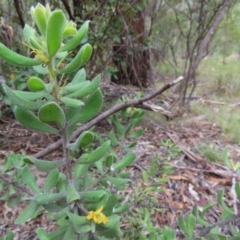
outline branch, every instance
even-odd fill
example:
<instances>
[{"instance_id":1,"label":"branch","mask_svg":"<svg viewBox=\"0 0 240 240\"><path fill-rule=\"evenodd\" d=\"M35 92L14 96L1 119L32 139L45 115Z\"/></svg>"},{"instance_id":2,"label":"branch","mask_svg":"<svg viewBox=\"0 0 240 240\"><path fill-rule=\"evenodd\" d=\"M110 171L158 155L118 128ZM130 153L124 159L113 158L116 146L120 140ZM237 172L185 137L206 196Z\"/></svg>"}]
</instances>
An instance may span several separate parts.
<instances>
[{"instance_id":1,"label":"branch","mask_svg":"<svg viewBox=\"0 0 240 240\"><path fill-rule=\"evenodd\" d=\"M150 29L148 33L149 37L150 36L152 35L153 27L155 21L157 16L158 11L160 7L163 3L163 1L161 0L155 0L155 1L152 6L150 10L151 11L150 24Z\"/></svg>"},{"instance_id":2,"label":"branch","mask_svg":"<svg viewBox=\"0 0 240 240\"><path fill-rule=\"evenodd\" d=\"M70 140L74 140L77 137L83 132L89 129L95 125L99 122L103 120L117 112L123 109L133 106L137 107L143 103L151 99L164 92L179 82L183 80L183 79L182 75L176 79L168 83L161 88L149 95L141 98L139 99L134 99L114 106L93 119L78 129L73 133ZM61 138L59 140L52 144L46 148L40 151L33 156L36 158L40 158L56 149L61 146L62 142Z\"/></svg>"},{"instance_id":3,"label":"branch","mask_svg":"<svg viewBox=\"0 0 240 240\"><path fill-rule=\"evenodd\" d=\"M24 192L28 194L30 196L34 196L34 194L26 188L22 186L19 185L12 180L9 180L6 176L5 174L0 174L0 180L4 181L5 182L9 184L7 185L12 185L22 193ZM0 193L1 197L2 197L2 196Z\"/></svg>"},{"instance_id":4,"label":"branch","mask_svg":"<svg viewBox=\"0 0 240 240\"><path fill-rule=\"evenodd\" d=\"M212 16L212 17L207 23L206 27L198 37L194 44L194 45L191 50L192 50L188 61L185 62L185 69L188 65L188 68L187 73L185 70L185 78L186 80L181 93L180 98L180 102L183 107L185 104L185 98L187 93L188 85L190 84L188 84L191 79L193 80L193 86L189 96L191 97L192 94L196 85L195 73L201 61L204 56L204 54L208 47L213 37L213 35L216 31L223 18L225 14L231 6L232 2L232 0L222 0L220 4L221 5L218 5ZM191 40L188 37L187 41ZM197 51L197 54L195 54L195 51ZM189 60L189 64L187 64L188 62ZM204 25L204 23L201 24Z\"/></svg>"},{"instance_id":5,"label":"branch","mask_svg":"<svg viewBox=\"0 0 240 240\"><path fill-rule=\"evenodd\" d=\"M70 20L76 21L75 20L75 19L73 15L72 14L68 1L64 0L61 0L65 8L65 9L67 12L69 16Z\"/></svg>"},{"instance_id":6,"label":"branch","mask_svg":"<svg viewBox=\"0 0 240 240\"><path fill-rule=\"evenodd\" d=\"M23 29L25 25L25 24L22 13L20 5L18 0L14 0L14 4L17 12L20 23L22 27Z\"/></svg>"},{"instance_id":7,"label":"branch","mask_svg":"<svg viewBox=\"0 0 240 240\"><path fill-rule=\"evenodd\" d=\"M98 185L103 178L110 173L110 170L108 170L103 174L94 182L84 190L85 192L89 191L93 188Z\"/></svg>"},{"instance_id":8,"label":"branch","mask_svg":"<svg viewBox=\"0 0 240 240\"><path fill-rule=\"evenodd\" d=\"M232 3L232 0L223 0L222 5L223 5L221 9L216 13L215 18L213 21L212 25L208 30L205 36L201 42L200 43L197 50L197 55L195 59L194 58L193 66L195 70L199 65L200 62L203 57L204 52L205 52L207 47L212 39L213 35L216 31L224 16L226 12L230 7Z\"/></svg>"},{"instance_id":9,"label":"branch","mask_svg":"<svg viewBox=\"0 0 240 240\"><path fill-rule=\"evenodd\" d=\"M231 217L227 219L214 223L209 226L202 228L201 232L200 233L197 237L203 237L207 235L211 230L213 228L217 226L219 226L220 227L228 224L235 220L238 220L236 219L240 218L240 213L238 213L238 214Z\"/></svg>"}]
</instances>

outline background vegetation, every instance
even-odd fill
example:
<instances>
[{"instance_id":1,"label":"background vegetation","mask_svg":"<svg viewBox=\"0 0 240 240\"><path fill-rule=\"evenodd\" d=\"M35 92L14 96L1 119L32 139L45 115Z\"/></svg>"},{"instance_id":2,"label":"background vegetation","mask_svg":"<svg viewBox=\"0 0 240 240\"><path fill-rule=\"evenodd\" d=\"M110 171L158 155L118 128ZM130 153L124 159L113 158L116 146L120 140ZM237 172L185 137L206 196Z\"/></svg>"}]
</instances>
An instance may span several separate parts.
<instances>
[{"instance_id":1,"label":"background vegetation","mask_svg":"<svg viewBox=\"0 0 240 240\"><path fill-rule=\"evenodd\" d=\"M60 8L80 26L84 20L91 20L90 29L87 40L92 44L94 51L93 55L86 67L88 78L92 78L98 73L102 73L107 83L113 82L128 85L132 84L144 89L150 85L160 87L171 79L183 75L185 80L179 87L168 93L170 97L174 97L175 104L167 104L168 110L172 112L172 118L176 119L188 111L188 116L201 114L217 124L228 135L230 140L237 143L240 141L239 118L238 110L240 85L239 80L240 29L239 25L240 15L240 3L236 1L224 0L199 1L155 0L117 1L113 0L105 1L53 1L49 2L52 8ZM0 5L1 27L1 41L15 51L25 55L30 54L34 55L30 49L22 43L22 28L25 22L30 22L29 10L31 5L35 5L37 1L7 1L3 0ZM163 168L162 174L172 174L172 168L164 168L162 163L157 157L153 158L151 167L142 173L145 183L149 184L145 192L141 192L142 189L137 189L135 195L134 202L137 203L143 199L154 205L155 198L148 193L155 189L151 184L155 184L156 168ZM0 61L2 80L15 89L22 90L26 89L25 77L32 74L31 70L24 70L10 66L2 60ZM141 230L144 224L145 229L153 239L160 234L159 230L155 229L151 222L148 209L139 208L129 216L130 225ZM213 162L222 162L222 153L213 145L207 143L200 146L198 150L207 158ZM170 159L177 156L181 150L174 144L168 141L162 141L162 145L170 151L169 155L165 158ZM144 235L140 231L132 233L126 230L126 239L144 239ZM164 235L171 236L172 232L166 228L165 232L170 231ZM72 52L67 58L72 59L76 52ZM141 220L138 225L135 220L136 216ZM2 90L1 97L8 101ZM191 222L191 217L181 221ZM163 182L168 180L161 177L159 181ZM224 205L221 195L218 200ZM113 120L118 127L120 123ZM41 1L44 5L46 1ZM230 165L229 161L225 160Z\"/></svg>"}]
</instances>

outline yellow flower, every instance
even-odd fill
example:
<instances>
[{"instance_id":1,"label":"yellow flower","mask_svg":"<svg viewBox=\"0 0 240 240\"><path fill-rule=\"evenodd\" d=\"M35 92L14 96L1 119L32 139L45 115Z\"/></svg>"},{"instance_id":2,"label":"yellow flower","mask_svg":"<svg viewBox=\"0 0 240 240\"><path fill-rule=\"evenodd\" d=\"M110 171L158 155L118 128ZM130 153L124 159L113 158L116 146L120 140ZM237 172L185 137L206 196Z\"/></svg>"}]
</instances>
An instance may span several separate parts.
<instances>
[{"instance_id":1,"label":"yellow flower","mask_svg":"<svg viewBox=\"0 0 240 240\"><path fill-rule=\"evenodd\" d=\"M9 76L10 80L13 80L15 77L14 73L11 73Z\"/></svg>"},{"instance_id":2,"label":"yellow flower","mask_svg":"<svg viewBox=\"0 0 240 240\"><path fill-rule=\"evenodd\" d=\"M102 213L103 207L102 205L98 210L94 211L90 211L87 216L87 218L86 216L87 220L93 220L95 223L100 224L102 223L105 224L108 222L108 218Z\"/></svg>"}]
</instances>

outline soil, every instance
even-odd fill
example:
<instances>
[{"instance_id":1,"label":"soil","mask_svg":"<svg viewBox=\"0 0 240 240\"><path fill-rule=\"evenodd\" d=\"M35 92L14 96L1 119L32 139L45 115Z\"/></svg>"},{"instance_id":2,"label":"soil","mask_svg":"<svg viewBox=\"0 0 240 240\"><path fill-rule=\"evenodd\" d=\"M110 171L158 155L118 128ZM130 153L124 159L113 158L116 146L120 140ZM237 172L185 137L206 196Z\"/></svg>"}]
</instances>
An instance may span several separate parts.
<instances>
[{"instance_id":1,"label":"soil","mask_svg":"<svg viewBox=\"0 0 240 240\"><path fill-rule=\"evenodd\" d=\"M220 129L213 123L206 120L204 116L190 116L190 115L178 121L174 118L174 122L161 122L157 120L153 120L150 116L146 117L141 126L144 130L143 136L138 139L138 143L134 151L137 153L137 159L133 165L127 168L131 173L131 177L134 181L121 193L130 204L133 212L136 207L148 207L156 209L151 213L151 217L154 227L166 225L175 229L177 228L177 217L181 214L189 214L193 206L197 206L201 209L207 202L216 202L218 190L224 189L224 200L229 207L233 207L234 203L231 191L232 181L232 173L223 163L219 162L214 163L208 160L204 155L199 152L199 146L204 143L209 143L213 144L223 151L224 146L228 146L230 157L235 161L239 161L240 149L239 145L230 142ZM4 157L8 156L11 152L33 155L58 140L58 137L52 135L33 132L25 128L15 120L12 113L1 118L0 123L0 166L2 169L4 162ZM49 231L56 227L55 223L49 224L47 217L44 213L22 225L15 225L14 221L25 205L25 202L16 207L10 208L5 201L0 201L0 236L4 236L8 230L12 230L15 235L15 239L37 239L35 231L39 226ZM149 191L147 196L139 196L142 201L135 203L136 193L134 190L140 187L143 191L150 187L151 183L144 181L142 175L142 171L149 169L152 163L152 157L157 154L159 161L159 173L154 176L159 179L166 177L169 179L164 183L158 183L161 191ZM217 204L211 210L207 217L210 222L213 223L220 220L220 215L222 211L221 207ZM96 127L96 131L105 135L115 128L104 121ZM180 149L178 154L174 155L169 147L165 147L162 143L169 139ZM60 159L62 154L61 149L57 149L44 157L44 159ZM168 175L163 175L163 167L166 163L172 165L174 171ZM128 220L124 218L121 223L121 228L125 231L129 226ZM45 175L35 169L36 176L40 179L39 184L41 184L41 180ZM148 196L153 196L158 201L153 204L147 201ZM229 227L223 227L221 232L229 234ZM240 220L234 224L240 228ZM181 232L178 239L182 239ZM240 206L237 202L238 210Z\"/></svg>"}]
</instances>

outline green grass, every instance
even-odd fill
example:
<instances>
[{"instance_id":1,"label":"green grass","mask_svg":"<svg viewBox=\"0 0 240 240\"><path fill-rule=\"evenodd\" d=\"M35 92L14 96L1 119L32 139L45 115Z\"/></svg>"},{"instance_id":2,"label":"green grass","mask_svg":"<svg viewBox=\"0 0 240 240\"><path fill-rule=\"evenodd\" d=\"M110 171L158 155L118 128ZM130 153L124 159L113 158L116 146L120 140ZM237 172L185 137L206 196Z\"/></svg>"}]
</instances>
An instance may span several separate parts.
<instances>
[{"instance_id":1,"label":"green grass","mask_svg":"<svg viewBox=\"0 0 240 240\"><path fill-rule=\"evenodd\" d=\"M219 162L223 161L222 155L223 155L222 151L221 151L214 145L210 143L202 143L204 144L200 145L198 149L197 149L199 153L200 153L206 157L206 159L207 159L212 162Z\"/></svg>"},{"instance_id":2,"label":"green grass","mask_svg":"<svg viewBox=\"0 0 240 240\"><path fill-rule=\"evenodd\" d=\"M198 69L198 77L201 82L198 91L206 94L206 91L210 92L214 92L217 96L225 98L227 97L228 99L239 95L240 87L240 61L237 55L232 55L224 58L217 55L216 56L208 58L203 59Z\"/></svg>"},{"instance_id":3,"label":"green grass","mask_svg":"<svg viewBox=\"0 0 240 240\"><path fill-rule=\"evenodd\" d=\"M201 63L197 71L196 77L197 79L197 86L194 93L195 96L201 96L203 99L211 101L222 102L226 104L207 103L203 103L199 101L192 101L191 106L192 113L195 115L202 114L206 115L207 119L217 124L229 138L229 140L239 144L240 140L240 116L238 106L232 106L240 101L240 58L235 53L227 57L224 57L219 54L214 54L213 56L204 58ZM176 71L180 76L182 70L178 66L175 70L172 65L166 61L163 63L157 65L155 69L165 75L173 77L176 76ZM154 120L158 119L162 122L162 116L154 115ZM178 59L179 66L183 66L184 59Z\"/></svg>"},{"instance_id":4,"label":"green grass","mask_svg":"<svg viewBox=\"0 0 240 240\"><path fill-rule=\"evenodd\" d=\"M192 103L191 108L196 114L205 114L209 120L217 123L218 125L230 139L232 141L236 143L240 143L240 117L238 107L233 105L240 102L240 62L237 56L232 55L224 59L217 56L203 60L199 68L198 73L198 80L200 83L196 90L196 95L200 95L204 97L203 98L211 101L224 102L225 104L206 103L202 103L198 101Z\"/></svg>"},{"instance_id":5,"label":"green grass","mask_svg":"<svg viewBox=\"0 0 240 240\"><path fill-rule=\"evenodd\" d=\"M237 107L233 107L230 105L219 106L217 105L209 105L198 102L194 102L191 106L192 112L196 115L200 114L204 114L208 120L209 120L216 123L223 131L229 138L229 140L235 143L239 143L240 141L240 115L238 110Z\"/></svg>"}]
</instances>

